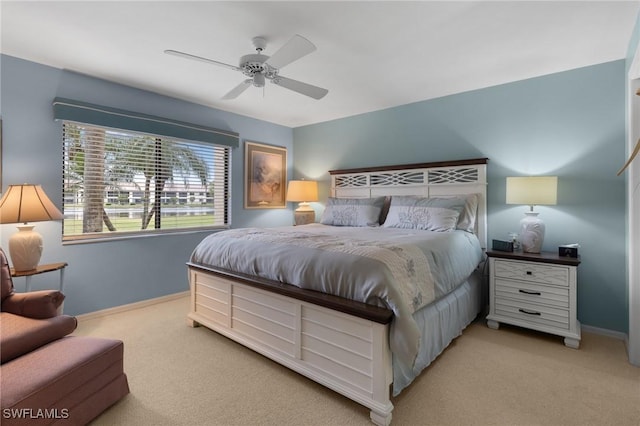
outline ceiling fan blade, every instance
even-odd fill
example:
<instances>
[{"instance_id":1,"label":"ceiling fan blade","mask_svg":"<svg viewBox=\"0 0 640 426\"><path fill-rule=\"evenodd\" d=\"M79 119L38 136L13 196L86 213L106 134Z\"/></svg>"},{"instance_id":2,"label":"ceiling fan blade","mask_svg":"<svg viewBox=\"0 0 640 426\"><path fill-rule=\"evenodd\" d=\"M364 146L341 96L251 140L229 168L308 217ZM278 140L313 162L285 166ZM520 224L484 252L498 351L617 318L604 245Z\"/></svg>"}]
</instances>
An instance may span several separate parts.
<instances>
[{"instance_id":1,"label":"ceiling fan blade","mask_svg":"<svg viewBox=\"0 0 640 426\"><path fill-rule=\"evenodd\" d=\"M316 50L316 46L304 37L296 34L290 40L264 62L272 67L279 69L300 58Z\"/></svg>"},{"instance_id":2,"label":"ceiling fan blade","mask_svg":"<svg viewBox=\"0 0 640 426\"><path fill-rule=\"evenodd\" d=\"M226 94L220 99L225 100L229 100L237 98L240 94L241 94L249 87L250 87L253 81L252 79L246 79Z\"/></svg>"},{"instance_id":3,"label":"ceiling fan blade","mask_svg":"<svg viewBox=\"0 0 640 426\"><path fill-rule=\"evenodd\" d=\"M239 71L240 69L239 67L210 59L190 54L174 50L169 49L164 51L164 53L188 59L196 60L207 63L227 68L235 71Z\"/></svg>"},{"instance_id":4,"label":"ceiling fan blade","mask_svg":"<svg viewBox=\"0 0 640 426\"><path fill-rule=\"evenodd\" d=\"M321 99L328 93L327 89L322 88L305 83L285 77L281 76L277 76L271 81L275 84L304 95L308 96L317 100Z\"/></svg>"}]
</instances>

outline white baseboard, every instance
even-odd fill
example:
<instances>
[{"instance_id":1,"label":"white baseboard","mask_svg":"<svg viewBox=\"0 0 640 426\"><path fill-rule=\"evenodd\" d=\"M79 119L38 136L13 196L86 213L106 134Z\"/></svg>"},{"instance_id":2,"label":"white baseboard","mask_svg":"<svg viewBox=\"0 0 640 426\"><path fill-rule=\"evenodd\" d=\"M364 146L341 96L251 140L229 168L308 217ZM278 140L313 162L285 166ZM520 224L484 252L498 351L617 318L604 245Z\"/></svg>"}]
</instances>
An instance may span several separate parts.
<instances>
[{"instance_id":1,"label":"white baseboard","mask_svg":"<svg viewBox=\"0 0 640 426\"><path fill-rule=\"evenodd\" d=\"M614 338L628 343L628 335L622 332L615 331L587 325L581 324L581 331L601 335Z\"/></svg>"},{"instance_id":2,"label":"white baseboard","mask_svg":"<svg viewBox=\"0 0 640 426\"><path fill-rule=\"evenodd\" d=\"M177 293L154 298L128 304L105 309L84 314L76 315L77 321L84 321L98 318L118 313L124 312L149 306L189 296L191 292L187 291Z\"/></svg>"},{"instance_id":3,"label":"white baseboard","mask_svg":"<svg viewBox=\"0 0 640 426\"><path fill-rule=\"evenodd\" d=\"M581 325L581 330L585 332L601 335L617 339L622 340L625 346L628 357L629 355L629 339L628 334L621 332L606 329L590 326ZM635 365L630 359L628 361L633 365ZM637 366L640 367L640 365Z\"/></svg>"}]
</instances>

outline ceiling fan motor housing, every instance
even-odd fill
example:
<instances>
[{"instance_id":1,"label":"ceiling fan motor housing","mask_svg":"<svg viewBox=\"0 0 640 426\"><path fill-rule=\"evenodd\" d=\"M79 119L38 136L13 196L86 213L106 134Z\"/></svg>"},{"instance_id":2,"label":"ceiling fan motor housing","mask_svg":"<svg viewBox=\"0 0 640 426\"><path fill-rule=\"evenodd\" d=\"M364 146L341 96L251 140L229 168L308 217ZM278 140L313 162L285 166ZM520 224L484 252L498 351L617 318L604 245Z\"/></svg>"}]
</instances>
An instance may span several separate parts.
<instances>
[{"instance_id":1,"label":"ceiling fan motor housing","mask_svg":"<svg viewBox=\"0 0 640 426\"><path fill-rule=\"evenodd\" d=\"M264 62L269 59L269 56L264 55L260 54L249 54L241 57L239 67L246 76L252 77L256 74L262 74L268 78L272 78L277 72L277 70L271 67Z\"/></svg>"}]
</instances>

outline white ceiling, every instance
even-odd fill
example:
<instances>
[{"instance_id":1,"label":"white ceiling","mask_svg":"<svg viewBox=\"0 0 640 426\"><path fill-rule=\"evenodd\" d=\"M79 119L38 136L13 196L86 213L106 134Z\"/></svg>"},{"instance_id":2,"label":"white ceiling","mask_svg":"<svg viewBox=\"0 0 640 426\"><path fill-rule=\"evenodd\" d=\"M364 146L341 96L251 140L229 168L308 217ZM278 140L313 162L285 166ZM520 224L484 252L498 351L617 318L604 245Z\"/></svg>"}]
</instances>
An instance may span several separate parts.
<instances>
[{"instance_id":1,"label":"white ceiling","mask_svg":"<svg viewBox=\"0 0 640 426\"><path fill-rule=\"evenodd\" d=\"M446 1L366 1L362 2L314 1L281 2L155 1L122 2L106 1L1 1L1 50L4 54L86 74L267 121L293 127L315 123L624 58L640 6L639 1L531 1ZM221 101L221 97L245 78L240 72L164 54L164 49L174 49L236 65L241 55L255 52L250 39L258 35L267 39L266 55L271 55L294 34L305 36L317 46L317 51L281 69L281 75L329 89L327 97L317 101L268 83L264 90L252 87L235 100Z\"/></svg>"}]
</instances>

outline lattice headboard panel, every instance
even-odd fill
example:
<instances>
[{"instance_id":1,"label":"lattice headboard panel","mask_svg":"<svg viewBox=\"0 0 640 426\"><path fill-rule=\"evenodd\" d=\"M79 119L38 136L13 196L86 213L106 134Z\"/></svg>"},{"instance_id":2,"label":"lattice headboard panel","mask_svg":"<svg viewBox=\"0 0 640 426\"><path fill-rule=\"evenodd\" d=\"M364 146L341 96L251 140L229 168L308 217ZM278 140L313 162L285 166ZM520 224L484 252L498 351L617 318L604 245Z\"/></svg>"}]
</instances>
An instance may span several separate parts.
<instances>
[{"instance_id":1,"label":"lattice headboard panel","mask_svg":"<svg viewBox=\"0 0 640 426\"><path fill-rule=\"evenodd\" d=\"M331 177L331 196L339 198L365 198L382 196L405 195L413 195L429 197L442 196L450 196L475 193L479 195L477 234L484 249L487 244L487 222L486 193L487 185L486 170L487 158L445 162L424 163L418 164L330 171Z\"/></svg>"}]
</instances>

